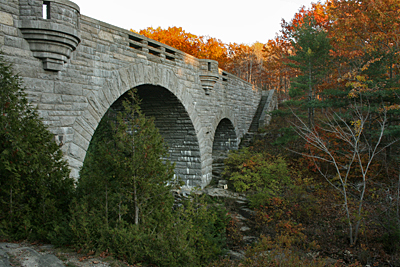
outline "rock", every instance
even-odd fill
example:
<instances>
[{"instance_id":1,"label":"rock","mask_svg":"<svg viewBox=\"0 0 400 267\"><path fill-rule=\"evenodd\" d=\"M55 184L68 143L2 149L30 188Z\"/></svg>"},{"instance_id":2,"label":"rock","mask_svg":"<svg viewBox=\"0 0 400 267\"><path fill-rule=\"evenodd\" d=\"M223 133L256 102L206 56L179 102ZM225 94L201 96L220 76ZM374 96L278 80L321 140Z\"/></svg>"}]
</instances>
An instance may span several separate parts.
<instances>
[{"instance_id":1,"label":"rock","mask_svg":"<svg viewBox=\"0 0 400 267\"><path fill-rule=\"evenodd\" d=\"M240 232L241 231L243 232L248 231L252 229L246 226L244 226L240 228Z\"/></svg>"},{"instance_id":2,"label":"rock","mask_svg":"<svg viewBox=\"0 0 400 267\"><path fill-rule=\"evenodd\" d=\"M253 243L257 241L257 237L253 236L243 236L242 240L247 244L249 244Z\"/></svg>"},{"instance_id":3,"label":"rock","mask_svg":"<svg viewBox=\"0 0 400 267\"><path fill-rule=\"evenodd\" d=\"M19 246L19 244L11 243L0 243L0 249L2 248L6 250L7 251L8 249L12 249L20 247Z\"/></svg>"},{"instance_id":4,"label":"rock","mask_svg":"<svg viewBox=\"0 0 400 267\"><path fill-rule=\"evenodd\" d=\"M228 190L225 190L221 188L206 188L205 190L204 188L204 193L205 193L212 197L217 197L234 198L240 198L240 196L238 193L232 192Z\"/></svg>"},{"instance_id":5,"label":"rock","mask_svg":"<svg viewBox=\"0 0 400 267\"><path fill-rule=\"evenodd\" d=\"M218 182L218 186L216 187L221 188L226 190L227 188L228 190L228 181L226 180L219 180Z\"/></svg>"},{"instance_id":6,"label":"rock","mask_svg":"<svg viewBox=\"0 0 400 267\"><path fill-rule=\"evenodd\" d=\"M65 267L65 266L62 261L55 256L56 255L48 254L44 254L46 255L41 256L39 260L39 266L44 267Z\"/></svg>"},{"instance_id":7,"label":"rock","mask_svg":"<svg viewBox=\"0 0 400 267\"><path fill-rule=\"evenodd\" d=\"M230 216L235 219L236 219L240 222L246 221L247 219L241 215L236 213L231 213L231 214Z\"/></svg>"},{"instance_id":8,"label":"rock","mask_svg":"<svg viewBox=\"0 0 400 267\"><path fill-rule=\"evenodd\" d=\"M37 266L41 266L39 263L41 256L39 253L31 248L27 247L23 247L12 251L12 255L16 257L21 263L22 266L30 267Z\"/></svg>"},{"instance_id":9,"label":"rock","mask_svg":"<svg viewBox=\"0 0 400 267\"><path fill-rule=\"evenodd\" d=\"M0 246L0 266L3 267L3 266L6 267L11 267L11 265L9 261L9 256L5 250L3 250Z\"/></svg>"},{"instance_id":10,"label":"rock","mask_svg":"<svg viewBox=\"0 0 400 267\"><path fill-rule=\"evenodd\" d=\"M245 201L240 200L236 200L235 202L240 205L247 205L247 202Z\"/></svg>"},{"instance_id":11,"label":"rock","mask_svg":"<svg viewBox=\"0 0 400 267\"><path fill-rule=\"evenodd\" d=\"M241 260L245 258L244 252L242 251L235 251L229 250L227 253L227 254L230 258L232 260Z\"/></svg>"},{"instance_id":12,"label":"rock","mask_svg":"<svg viewBox=\"0 0 400 267\"><path fill-rule=\"evenodd\" d=\"M255 216L256 212L248 208L241 208L239 211L240 214L246 218L249 218L247 219L251 218Z\"/></svg>"}]
</instances>

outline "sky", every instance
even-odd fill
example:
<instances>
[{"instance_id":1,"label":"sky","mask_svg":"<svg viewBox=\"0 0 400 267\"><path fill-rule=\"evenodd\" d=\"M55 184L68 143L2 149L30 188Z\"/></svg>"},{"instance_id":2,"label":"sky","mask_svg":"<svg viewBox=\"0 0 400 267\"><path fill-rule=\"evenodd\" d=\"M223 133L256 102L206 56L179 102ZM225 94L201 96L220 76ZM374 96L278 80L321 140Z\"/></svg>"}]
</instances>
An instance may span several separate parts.
<instances>
[{"instance_id":1,"label":"sky","mask_svg":"<svg viewBox=\"0 0 400 267\"><path fill-rule=\"evenodd\" d=\"M140 0L111 0L107 1L91 0L71 0L79 5L81 14L88 16L125 29L132 29L137 31L150 27L160 27L165 29L172 26L181 27L187 32L200 36L208 36L219 39L225 43L242 43L250 45L256 42L266 43L269 39L273 39L279 31L282 18L288 21L292 19L294 15L303 5L307 7L311 7L311 0L194 0Z\"/></svg>"}]
</instances>

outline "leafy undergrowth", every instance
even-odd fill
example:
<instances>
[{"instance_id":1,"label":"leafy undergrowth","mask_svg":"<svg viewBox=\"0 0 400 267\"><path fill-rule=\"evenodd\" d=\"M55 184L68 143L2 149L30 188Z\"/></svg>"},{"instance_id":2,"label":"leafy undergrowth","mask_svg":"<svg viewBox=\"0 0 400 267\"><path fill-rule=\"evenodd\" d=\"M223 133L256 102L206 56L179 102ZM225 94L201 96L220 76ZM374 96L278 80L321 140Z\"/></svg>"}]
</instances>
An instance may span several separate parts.
<instances>
[{"instance_id":1,"label":"leafy undergrowth","mask_svg":"<svg viewBox=\"0 0 400 267\"><path fill-rule=\"evenodd\" d=\"M352 266L400 266L400 219L398 215L399 203L396 199L398 176L394 163L392 168L379 161L375 162L373 168L382 170L376 174L365 193L365 199L358 238L354 245L350 245L349 234L349 225L342 203L343 196L313 169L309 160L287 150L272 145L277 138L270 130L262 139L256 140L252 147L231 154L226 161L225 179L229 181L230 188L246 193L252 207L257 212L254 217L255 233L259 238L255 244L243 248L246 252L246 258L239 262L224 257L208 266ZM232 221L228 228L228 243L235 243L242 246L238 232ZM305 147L299 140L292 140L288 147L297 148ZM349 204L353 209L357 203L349 189ZM355 218L355 214L350 214L351 219Z\"/></svg>"}]
</instances>

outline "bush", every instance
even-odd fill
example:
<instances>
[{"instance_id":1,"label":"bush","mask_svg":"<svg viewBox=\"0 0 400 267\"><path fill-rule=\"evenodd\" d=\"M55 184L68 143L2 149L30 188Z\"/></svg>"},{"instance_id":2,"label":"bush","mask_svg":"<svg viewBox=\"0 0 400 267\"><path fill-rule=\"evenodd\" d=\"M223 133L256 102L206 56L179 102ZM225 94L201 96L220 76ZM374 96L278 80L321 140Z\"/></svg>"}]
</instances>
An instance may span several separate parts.
<instances>
[{"instance_id":1,"label":"bush","mask_svg":"<svg viewBox=\"0 0 400 267\"><path fill-rule=\"evenodd\" d=\"M260 153L252 153L246 148L239 151L235 151L231 152L225 162L226 166L223 174L233 185L234 189L238 192L260 192L264 195L269 196L273 196L279 193L282 188L290 184L289 170L285 161L285 160L279 157L274 157Z\"/></svg>"}]
</instances>

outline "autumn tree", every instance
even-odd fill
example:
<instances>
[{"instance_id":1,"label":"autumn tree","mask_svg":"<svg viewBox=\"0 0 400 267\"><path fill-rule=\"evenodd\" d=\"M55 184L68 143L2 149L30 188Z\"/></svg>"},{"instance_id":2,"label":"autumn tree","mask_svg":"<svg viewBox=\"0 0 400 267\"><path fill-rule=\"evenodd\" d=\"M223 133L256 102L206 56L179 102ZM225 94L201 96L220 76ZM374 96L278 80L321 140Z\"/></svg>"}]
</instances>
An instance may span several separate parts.
<instances>
[{"instance_id":1,"label":"autumn tree","mask_svg":"<svg viewBox=\"0 0 400 267\"><path fill-rule=\"evenodd\" d=\"M184 52L193 56L200 59L210 59L218 61L220 68L225 68L228 61L228 50L227 45L218 39L206 36L198 36L187 32L180 27L168 27L168 29L163 29L160 27L154 29L153 27L149 27L141 30L138 33L155 40L173 47Z\"/></svg>"},{"instance_id":2,"label":"autumn tree","mask_svg":"<svg viewBox=\"0 0 400 267\"><path fill-rule=\"evenodd\" d=\"M388 154L399 138L398 123L398 99L396 95L399 80L398 62L397 33L398 17L396 13L399 9L398 2L387 0L381 1L328 1L326 12L329 16L329 24L321 27L331 41L330 58L329 62L331 66L329 74L331 82L330 87L324 88L325 99L333 102L329 104L333 109L327 109L325 118L314 128L309 124L302 123L296 127L299 134L308 143L307 147L310 152L307 156L312 158L316 168L326 179L342 196L343 204L349 229L349 240L352 245L356 244L362 222L365 199L372 194L370 188L379 171L375 168L382 162L382 154ZM339 99L341 100L339 108L331 105Z\"/></svg>"},{"instance_id":3,"label":"autumn tree","mask_svg":"<svg viewBox=\"0 0 400 267\"><path fill-rule=\"evenodd\" d=\"M275 89L284 97L281 97L287 99L289 95L290 80L297 75L297 70L287 65L288 61L288 57L292 51L292 47L290 42L279 36L274 39L270 39L267 44L264 45L263 51L264 61L265 81L269 89Z\"/></svg>"},{"instance_id":4,"label":"autumn tree","mask_svg":"<svg viewBox=\"0 0 400 267\"><path fill-rule=\"evenodd\" d=\"M392 139L399 135L400 108L398 94L400 74L400 46L399 31L400 19L398 15L400 8L400 2L391 0L363 1L339 1L334 0L328 1L327 9L331 22L330 35L333 41L335 60L340 61L337 65L341 72L338 81L342 83L342 87L348 89L351 97L360 93L367 93L371 95L371 104L380 107L382 103L388 111L388 124L391 134L387 135L384 141L390 143ZM387 153L388 159L396 150L388 146Z\"/></svg>"},{"instance_id":5,"label":"autumn tree","mask_svg":"<svg viewBox=\"0 0 400 267\"><path fill-rule=\"evenodd\" d=\"M354 245L357 241L363 217L365 198L368 198L369 187L373 186L373 178L377 176L377 170L373 168L377 157L385 148L392 144L383 144L383 140L388 124L387 111L383 108L379 114L371 111L370 106L367 99L363 99L363 96L359 95L353 99L352 103L346 113L341 114L331 110L327 112L326 117L317 127L311 128L299 119L300 124L296 124L296 130L300 137L302 137L306 143L310 153L302 155L310 158L318 171L334 189L338 191L342 197L342 203L345 211L346 221L348 228L348 235L351 245ZM376 134L371 134L366 125L373 119L377 125Z\"/></svg>"},{"instance_id":6,"label":"autumn tree","mask_svg":"<svg viewBox=\"0 0 400 267\"><path fill-rule=\"evenodd\" d=\"M233 43L229 44L229 60L227 65L226 70L239 77L251 83L256 85L260 88L266 88L264 65L263 52L264 44L257 42L249 46L249 45Z\"/></svg>"}]
</instances>

